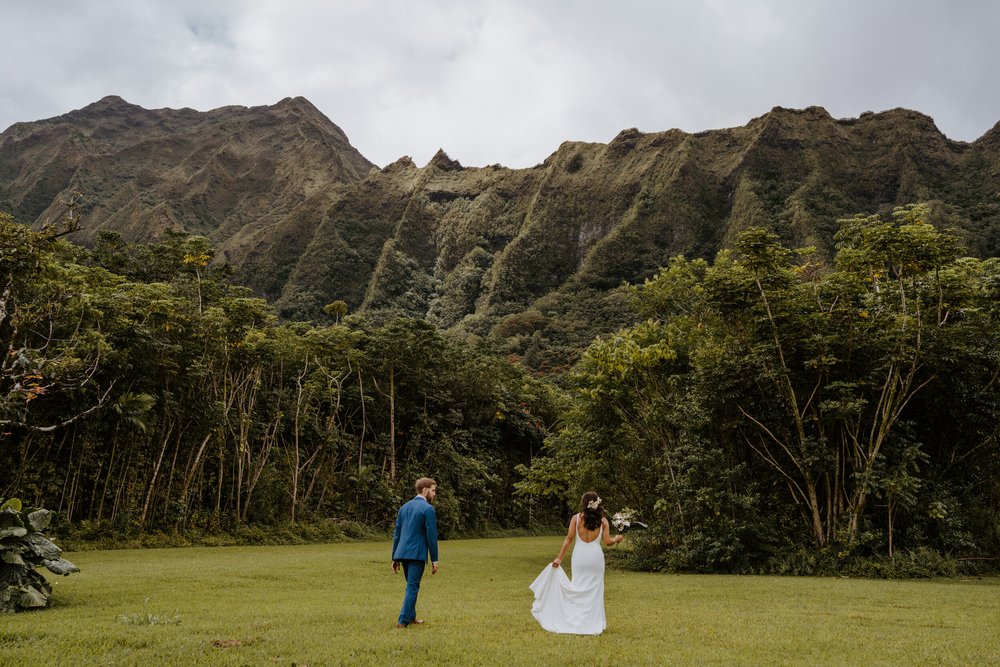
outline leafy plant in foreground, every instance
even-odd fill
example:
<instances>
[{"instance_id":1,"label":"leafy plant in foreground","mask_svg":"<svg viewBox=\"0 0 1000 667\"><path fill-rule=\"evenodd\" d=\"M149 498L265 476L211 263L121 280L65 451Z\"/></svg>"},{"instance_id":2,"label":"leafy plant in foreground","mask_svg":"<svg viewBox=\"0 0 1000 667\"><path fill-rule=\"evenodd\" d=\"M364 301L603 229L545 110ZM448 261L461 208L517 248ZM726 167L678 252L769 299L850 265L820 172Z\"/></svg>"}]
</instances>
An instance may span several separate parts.
<instances>
[{"instance_id":1,"label":"leafy plant in foreground","mask_svg":"<svg viewBox=\"0 0 1000 667\"><path fill-rule=\"evenodd\" d=\"M7 613L48 606L51 595L51 587L42 575L36 571L35 567L44 566L55 574L68 575L79 570L74 564L60 557L61 550L40 532L47 527L51 519L51 512L44 509L23 507L20 499L12 498L4 502L0 498L0 612Z\"/></svg>"}]
</instances>

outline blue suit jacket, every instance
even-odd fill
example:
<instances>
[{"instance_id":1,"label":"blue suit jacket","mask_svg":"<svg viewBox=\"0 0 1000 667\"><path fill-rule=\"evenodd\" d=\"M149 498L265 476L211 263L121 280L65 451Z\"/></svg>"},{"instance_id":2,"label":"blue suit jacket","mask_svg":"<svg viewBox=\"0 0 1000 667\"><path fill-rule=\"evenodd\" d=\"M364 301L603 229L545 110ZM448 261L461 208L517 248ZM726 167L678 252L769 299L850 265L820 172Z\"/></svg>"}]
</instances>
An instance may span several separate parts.
<instances>
[{"instance_id":1,"label":"blue suit jacket","mask_svg":"<svg viewBox=\"0 0 1000 667\"><path fill-rule=\"evenodd\" d=\"M426 561L429 552L431 562L438 562L436 515L434 507L424 498L418 495L400 508L395 523L392 553L392 560L417 560Z\"/></svg>"}]
</instances>

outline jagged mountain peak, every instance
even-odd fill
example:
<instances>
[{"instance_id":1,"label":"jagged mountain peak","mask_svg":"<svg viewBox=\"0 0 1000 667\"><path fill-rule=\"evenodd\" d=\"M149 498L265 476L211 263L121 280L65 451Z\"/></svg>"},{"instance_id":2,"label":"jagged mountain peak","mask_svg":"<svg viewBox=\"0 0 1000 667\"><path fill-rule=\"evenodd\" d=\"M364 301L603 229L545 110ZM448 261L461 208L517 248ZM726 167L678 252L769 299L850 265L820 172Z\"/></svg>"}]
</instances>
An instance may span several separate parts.
<instances>
[{"instance_id":1,"label":"jagged mountain peak","mask_svg":"<svg viewBox=\"0 0 1000 667\"><path fill-rule=\"evenodd\" d=\"M267 108L274 112L282 112L297 115L301 117L324 121L333 125L333 122L306 98L299 96L294 97L287 97L275 104Z\"/></svg>"},{"instance_id":2,"label":"jagged mountain peak","mask_svg":"<svg viewBox=\"0 0 1000 667\"><path fill-rule=\"evenodd\" d=\"M108 95L84 107L80 110L99 111L105 111L118 108L137 108L136 105L131 104L121 97L117 95Z\"/></svg>"},{"instance_id":3,"label":"jagged mountain peak","mask_svg":"<svg viewBox=\"0 0 1000 667\"><path fill-rule=\"evenodd\" d=\"M768 112L749 121L744 127L751 128L787 126L792 123L835 123L843 125L888 125L942 134L931 117L918 111L899 107L878 112L866 111L856 118L834 119L823 106L811 106L801 109L775 106Z\"/></svg>"},{"instance_id":4,"label":"jagged mountain peak","mask_svg":"<svg viewBox=\"0 0 1000 667\"><path fill-rule=\"evenodd\" d=\"M866 112L860 115L856 122L860 124L877 124L883 127L891 127L896 131L907 132L930 133L946 139L943 132L939 129L931 116L911 109L898 107L878 112Z\"/></svg>"},{"instance_id":5,"label":"jagged mountain peak","mask_svg":"<svg viewBox=\"0 0 1000 667\"><path fill-rule=\"evenodd\" d=\"M635 127L621 130L612 141L611 143L631 141L640 139L646 135Z\"/></svg>"},{"instance_id":6,"label":"jagged mountain peak","mask_svg":"<svg viewBox=\"0 0 1000 667\"><path fill-rule=\"evenodd\" d=\"M451 159L445 151L439 148L438 150L430 160L427 166L436 168L445 171L462 171L464 168L459 161Z\"/></svg>"},{"instance_id":7,"label":"jagged mountain peak","mask_svg":"<svg viewBox=\"0 0 1000 667\"><path fill-rule=\"evenodd\" d=\"M779 105L772 108L765 116L769 116L773 115L780 116L791 116L813 121L818 120L828 120L832 118L828 111L824 107L816 105L809 106L801 109L785 107Z\"/></svg>"},{"instance_id":8,"label":"jagged mountain peak","mask_svg":"<svg viewBox=\"0 0 1000 667\"><path fill-rule=\"evenodd\" d=\"M285 97L273 106L280 107L294 107L314 111L318 111L318 109L306 98L302 96L296 96L292 97Z\"/></svg>"},{"instance_id":9,"label":"jagged mountain peak","mask_svg":"<svg viewBox=\"0 0 1000 667\"><path fill-rule=\"evenodd\" d=\"M130 103L120 96L114 95L108 95L79 109L58 117L47 119L48 122L57 122L67 119L83 118L92 119L108 118L113 116L142 115L149 115L154 113L138 105Z\"/></svg>"},{"instance_id":10,"label":"jagged mountain peak","mask_svg":"<svg viewBox=\"0 0 1000 667\"><path fill-rule=\"evenodd\" d=\"M381 171L385 173L390 173L413 170L417 169L417 167L410 156L402 156L392 163L384 167Z\"/></svg>"}]
</instances>

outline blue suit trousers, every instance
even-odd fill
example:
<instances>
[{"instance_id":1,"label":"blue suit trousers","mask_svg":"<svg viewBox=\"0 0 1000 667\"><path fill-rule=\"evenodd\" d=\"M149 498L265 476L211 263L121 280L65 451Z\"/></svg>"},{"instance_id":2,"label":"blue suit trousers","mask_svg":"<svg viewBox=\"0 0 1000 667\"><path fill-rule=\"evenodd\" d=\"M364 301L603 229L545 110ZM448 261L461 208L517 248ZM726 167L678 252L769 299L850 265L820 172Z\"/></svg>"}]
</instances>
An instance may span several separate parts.
<instances>
[{"instance_id":1,"label":"blue suit trousers","mask_svg":"<svg viewBox=\"0 0 1000 667\"><path fill-rule=\"evenodd\" d=\"M404 625L410 625L416 618L416 603L421 580L426 566L426 562L422 560L414 560L404 559L399 562L401 562L406 582L406 590L402 608L399 616L398 623Z\"/></svg>"}]
</instances>

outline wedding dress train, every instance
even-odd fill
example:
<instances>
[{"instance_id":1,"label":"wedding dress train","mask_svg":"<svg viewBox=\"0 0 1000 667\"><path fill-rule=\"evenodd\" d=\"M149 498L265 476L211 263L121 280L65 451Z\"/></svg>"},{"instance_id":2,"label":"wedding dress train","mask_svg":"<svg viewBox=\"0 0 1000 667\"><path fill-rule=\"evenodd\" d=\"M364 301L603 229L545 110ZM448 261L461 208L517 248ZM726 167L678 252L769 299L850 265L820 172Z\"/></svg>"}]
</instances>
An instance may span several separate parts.
<instances>
[{"instance_id":1,"label":"wedding dress train","mask_svg":"<svg viewBox=\"0 0 1000 667\"><path fill-rule=\"evenodd\" d=\"M605 561L601 544L603 527L599 532L597 538L590 542L582 541L578 528L571 557L572 580L567 576L562 567L552 567L550 562L530 586L534 594L532 613L545 630L556 633L599 635L606 627L604 603L604 583Z\"/></svg>"}]
</instances>

